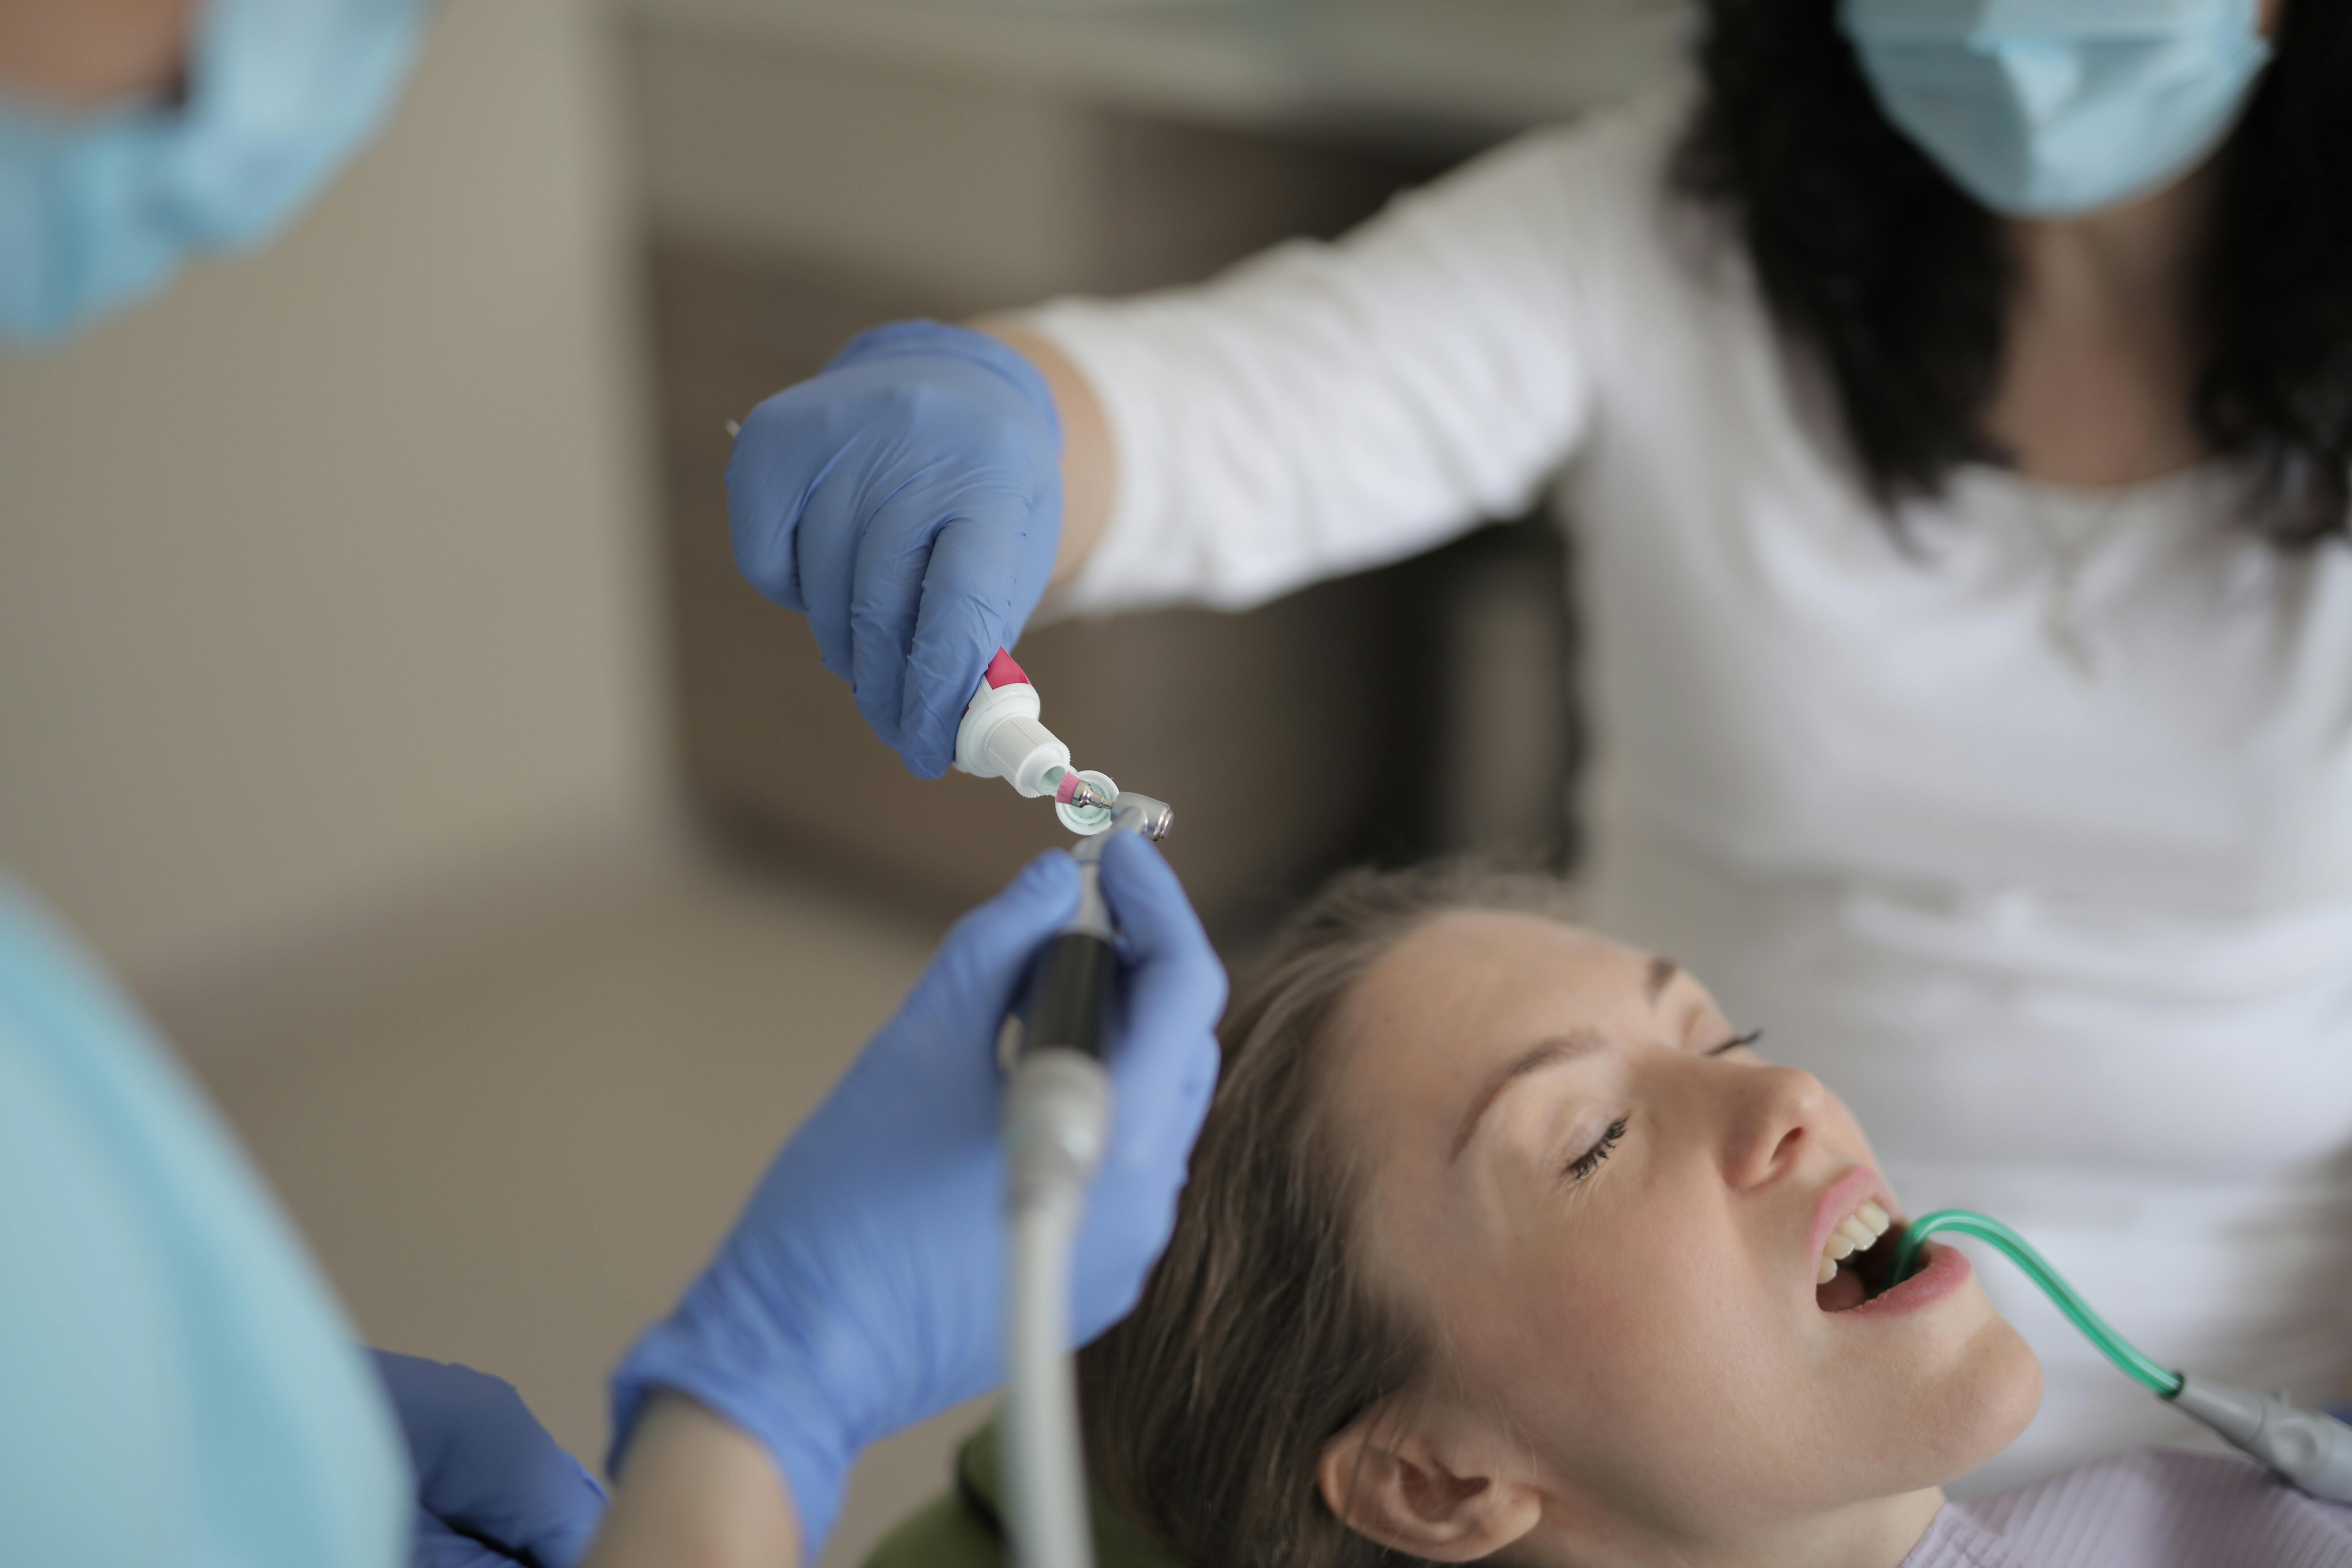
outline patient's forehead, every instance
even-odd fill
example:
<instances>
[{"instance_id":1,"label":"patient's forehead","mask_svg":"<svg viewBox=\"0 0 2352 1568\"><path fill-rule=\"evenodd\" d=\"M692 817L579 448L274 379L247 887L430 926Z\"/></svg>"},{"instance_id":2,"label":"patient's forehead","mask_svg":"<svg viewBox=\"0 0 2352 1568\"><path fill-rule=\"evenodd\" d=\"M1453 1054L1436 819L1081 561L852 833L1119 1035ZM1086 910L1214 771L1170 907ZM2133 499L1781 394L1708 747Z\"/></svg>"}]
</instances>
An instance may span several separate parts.
<instances>
[{"instance_id":1,"label":"patient's forehead","mask_svg":"<svg viewBox=\"0 0 2352 1568\"><path fill-rule=\"evenodd\" d=\"M1582 1028L1618 1033L1640 1028L1652 1015L1647 989L1652 964L1646 956L1578 927L1530 914L1465 910L1442 915L1400 942L1359 980L1335 1017L1339 1114L1369 1133L1392 1138L1406 1121L1423 1121L1458 1107L1486 1073L1547 1038Z\"/></svg>"}]
</instances>

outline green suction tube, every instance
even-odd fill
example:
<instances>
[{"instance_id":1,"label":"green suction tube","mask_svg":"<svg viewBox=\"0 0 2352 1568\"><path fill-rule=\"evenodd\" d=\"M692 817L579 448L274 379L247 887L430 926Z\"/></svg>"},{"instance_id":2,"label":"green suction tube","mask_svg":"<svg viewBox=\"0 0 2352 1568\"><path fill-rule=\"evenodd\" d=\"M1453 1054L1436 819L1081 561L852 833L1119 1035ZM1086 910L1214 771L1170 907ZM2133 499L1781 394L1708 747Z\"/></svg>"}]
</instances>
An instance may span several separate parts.
<instances>
[{"instance_id":1,"label":"green suction tube","mask_svg":"<svg viewBox=\"0 0 2352 1568\"><path fill-rule=\"evenodd\" d=\"M2172 1399L2182 1388L2183 1377L2158 1364L2120 1336L2082 1300L2030 1244L2005 1225L1984 1215L1962 1209L1935 1211L1910 1223L1896 1249L1891 1276L1895 1282L1910 1278L1921 1245L1932 1234L1949 1231L1980 1239L2007 1256L2116 1366L2165 1399Z\"/></svg>"}]
</instances>

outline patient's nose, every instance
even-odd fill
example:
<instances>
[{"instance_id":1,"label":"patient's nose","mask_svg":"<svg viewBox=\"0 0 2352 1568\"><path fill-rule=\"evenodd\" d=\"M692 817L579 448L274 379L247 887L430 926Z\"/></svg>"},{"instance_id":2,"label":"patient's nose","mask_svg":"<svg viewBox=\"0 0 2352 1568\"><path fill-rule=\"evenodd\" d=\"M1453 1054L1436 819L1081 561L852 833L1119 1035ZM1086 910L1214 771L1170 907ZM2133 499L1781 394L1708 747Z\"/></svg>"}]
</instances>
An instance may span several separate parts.
<instances>
[{"instance_id":1,"label":"patient's nose","mask_svg":"<svg viewBox=\"0 0 2352 1568\"><path fill-rule=\"evenodd\" d=\"M1806 1145L1819 1138L1822 1121L1831 1102L1825 1088L1810 1072L1774 1064L1724 1077L1727 1102L1723 1147L1724 1179L1737 1191L1760 1185L1785 1174L1803 1155Z\"/></svg>"}]
</instances>

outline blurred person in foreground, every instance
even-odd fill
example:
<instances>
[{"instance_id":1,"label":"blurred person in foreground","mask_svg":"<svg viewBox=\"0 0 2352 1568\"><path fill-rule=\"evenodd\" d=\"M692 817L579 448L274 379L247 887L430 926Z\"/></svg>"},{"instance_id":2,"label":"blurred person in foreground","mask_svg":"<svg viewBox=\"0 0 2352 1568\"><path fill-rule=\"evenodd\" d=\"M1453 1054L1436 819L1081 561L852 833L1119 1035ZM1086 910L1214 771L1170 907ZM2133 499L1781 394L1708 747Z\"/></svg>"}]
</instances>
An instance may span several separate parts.
<instances>
[{"instance_id":1,"label":"blurred person in foreground","mask_svg":"<svg viewBox=\"0 0 2352 1568\"><path fill-rule=\"evenodd\" d=\"M10 1563L316 1568L471 1568L505 1562L572 1568L593 1550L598 1565L810 1562L831 1528L848 1468L862 1447L1000 1382L1002 1227L994 1039L1034 953L1076 908L1076 864L1053 854L956 926L913 994L776 1160L710 1267L614 1375L616 1503L550 1438L509 1386L467 1369L358 1349L339 1305L234 1139L120 990L25 891L0 874L0 1548ZM0 0L0 335L44 342L163 287L192 255L256 247L276 235L384 120L415 59L427 15L419 0ZM1076 1255L1075 1329L1089 1338L1128 1310L1169 1231L1188 1152L1213 1084L1223 975L1171 871L1142 839L1121 834L1104 850L1103 890L1127 934L1131 981L1112 1068L1118 1119Z\"/></svg>"}]
</instances>

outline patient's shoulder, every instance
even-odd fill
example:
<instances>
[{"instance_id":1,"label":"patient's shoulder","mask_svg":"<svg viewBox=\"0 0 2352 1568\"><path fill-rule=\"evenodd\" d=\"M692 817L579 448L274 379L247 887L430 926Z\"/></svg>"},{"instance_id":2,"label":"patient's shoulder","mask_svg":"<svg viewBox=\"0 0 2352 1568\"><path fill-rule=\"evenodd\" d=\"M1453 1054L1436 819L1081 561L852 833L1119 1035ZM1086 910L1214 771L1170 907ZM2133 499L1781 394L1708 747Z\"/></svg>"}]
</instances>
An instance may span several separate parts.
<instances>
[{"instance_id":1,"label":"patient's shoulder","mask_svg":"<svg viewBox=\"0 0 2352 1568\"><path fill-rule=\"evenodd\" d=\"M2280 1568L2352 1568L2352 1509L2317 1501L2291 1488L2252 1462L2232 1455L2146 1447L2063 1472L2040 1482L1950 1506L1947 1510L1999 1542L2018 1568L2063 1563L2082 1568L2219 1568L2231 1564Z\"/></svg>"}]
</instances>

